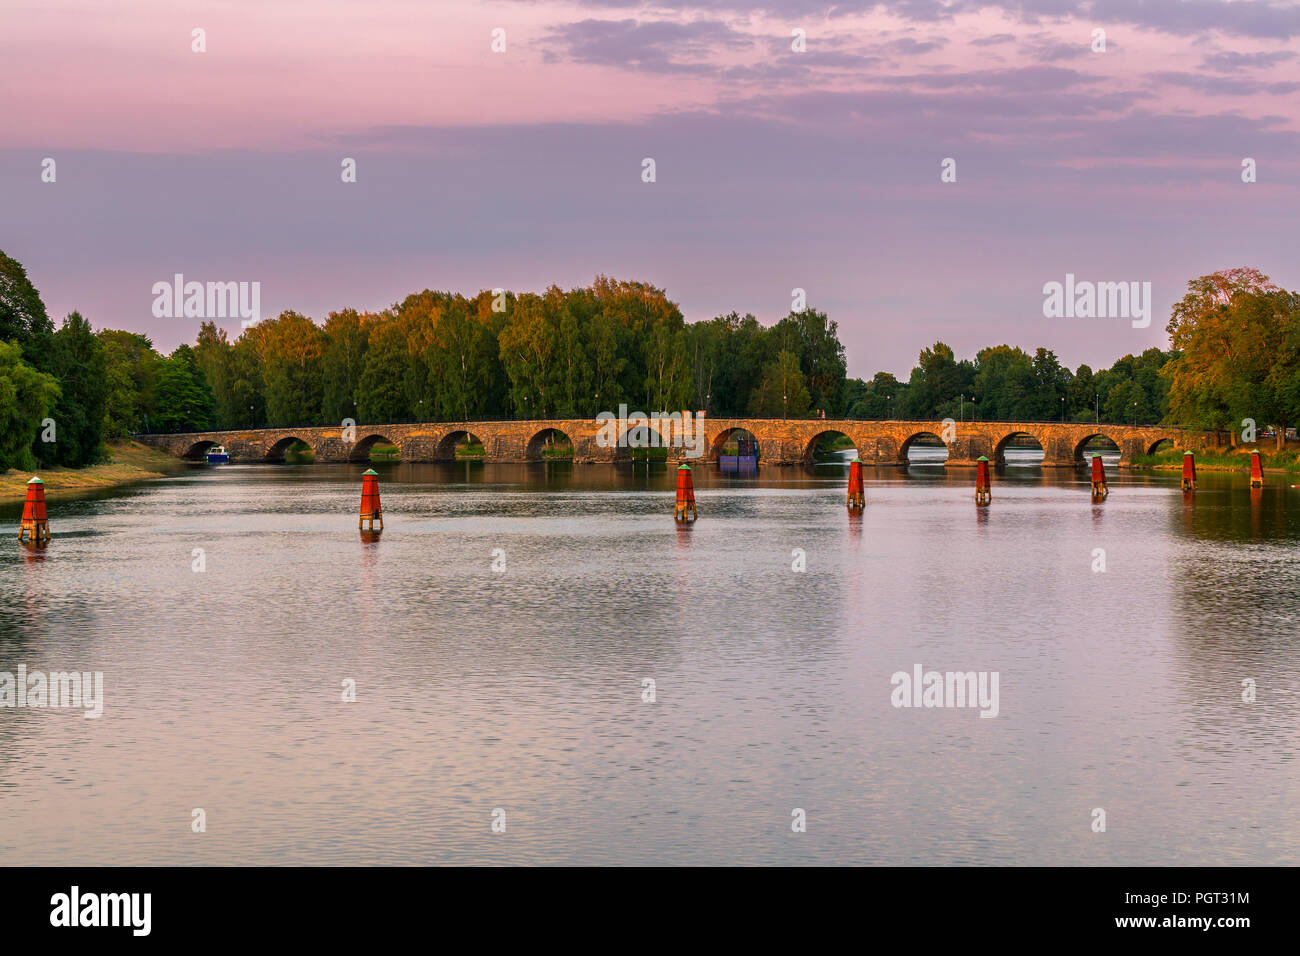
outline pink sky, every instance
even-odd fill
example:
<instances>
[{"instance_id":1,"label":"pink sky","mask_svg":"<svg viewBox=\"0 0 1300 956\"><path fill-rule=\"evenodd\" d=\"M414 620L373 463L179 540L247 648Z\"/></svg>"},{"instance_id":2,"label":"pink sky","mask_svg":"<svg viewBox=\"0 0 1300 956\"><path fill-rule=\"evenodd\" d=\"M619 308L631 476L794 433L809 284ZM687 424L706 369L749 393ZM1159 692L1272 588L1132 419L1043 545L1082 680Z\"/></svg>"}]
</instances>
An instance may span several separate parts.
<instances>
[{"instance_id":1,"label":"pink sky","mask_svg":"<svg viewBox=\"0 0 1300 956\"><path fill-rule=\"evenodd\" d=\"M692 321L735 309L771 322L786 312L795 285L840 323L853 374L906 373L919 348L941 337L963 355L999 342L1054 348L1067 363L1109 364L1119 354L1165 343L1161 329L1186 280L1217 268L1254 264L1293 288L1300 146L1300 7L1262 2L1133 4L1036 0L975 5L956 0L892 6L803 0L731 0L699 13L679 3L383 2L8 2L4 19L0 199L7 210L0 247L25 264L56 317L78 307L97 325L147 330L162 349L193 338L197 324L150 316L150 285L178 270L193 278L261 281L264 313L292 307L319 318L335 307L383 308L413 290L586 284L598 271L662 285ZM1088 279L1153 281L1158 317L1142 335L1123 324L1052 323L1041 316L1041 285L1071 271ZM359 183L340 184L341 157L358 158ZM939 184L939 161L957 158L958 183ZM642 157L656 157L658 182L639 182ZM1244 156L1259 162L1259 182L1240 182ZM58 161L58 182L40 182L42 158ZM807 30L807 53L790 51L791 29ZM1090 51L1093 28L1106 29L1107 52ZM493 28L506 29L506 53L490 51ZM206 53L191 52L192 29L206 30Z\"/></svg>"}]
</instances>

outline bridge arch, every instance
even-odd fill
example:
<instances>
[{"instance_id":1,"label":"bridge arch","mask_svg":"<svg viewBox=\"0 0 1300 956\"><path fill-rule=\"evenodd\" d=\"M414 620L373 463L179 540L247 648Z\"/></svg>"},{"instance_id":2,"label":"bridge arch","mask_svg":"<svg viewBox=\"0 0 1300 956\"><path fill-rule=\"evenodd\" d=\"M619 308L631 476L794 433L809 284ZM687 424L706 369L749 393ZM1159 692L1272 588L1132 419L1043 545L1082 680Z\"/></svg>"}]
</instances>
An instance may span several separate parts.
<instances>
[{"instance_id":1,"label":"bridge arch","mask_svg":"<svg viewBox=\"0 0 1300 956\"><path fill-rule=\"evenodd\" d=\"M401 448L400 443L381 433L372 433L353 444L348 452L348 461L353 462L365 462L369 460L371 451L374 445L381 442Z\"/></svg>"},{"instance_id":2,"label":"bridge arch","mask_svg":"<svg viewBox=\"0 0 1300 956\"><path fill-rule=\"evenodd\" d=\"M1150 442L1144 453L1148 455L1153 455L1163 451L1172 451L1177 447L1177 443L1174 438L1166 436Z\"/></svg>"},{"instance_id":3,"label":"bridge arch","mask_svg":"<svg viewBox=\"0 0 1300 956\"><path fill-rule=\"evenodd\" d=\"M201 461L209 448L217 446L218 442L211 440L201 440L192 442L180 457L185 460L190 461Z\"/></svg>"},{"instance_id":4,"label":"bridge arch","mask_svg":"<svg viewBox=\"0 0 1300 956\"><path fill-rule=\"evenodd\" d=\"M1046 459L1046 448L1041 437L1027 431L1020 430L1010 432L999 439L994 449L993 460L997 466L1005 466L1007 462L1005 454L1007 448L1020 440L1027 438L1034 442L1042 456L1039 462L1018 462L1018 464L1040 464L1042 459Z\"/></svg>"},{"instance_id":5,"label":"bridge arch","mask_svg":"<svg viewBox=\"0 0 1300 956\"><path fill-rule=\"evenodd\" d=\"M574 445L572 437L560 429L553 427L546 427L536 432L529 440L526 445L525 457L529 460L546 460L552 458L566 458L572 456ZM558 454L552 455L546 454L547 448L560 448L567 445L569 451L568 455Z\"/></svg>"},{"instance_id":6,"label":"bridge arch","mask_svg":"<svg viewBox=\"0 0 1300 956\"><path fill-rule=\"evenodd\" d=\"M825 429L812 436L805 446L803 454L804 463L813 463L816 459L816 452L819 446L828 439L832 440L842 438L852 442L854 457L861 458L861 451L856 440L844 432L837 429Z\"/></svg>"},{"instance_id":7,"label":"bridge arch","mask_svg":"<svg viewBox=\"0 0 1300 956\"><path fill-rule=\"evenodd\" d=\"M279 438L266 448L263 456L264 460L274 462L283 462L290 447L299 442L308 446L315 454L315 448L309 442L297 435L290 434Z\"/></svg>"},{"instance_id":8,"label":"bridge arch","mask_svg":"<svg viewBox=\"0 0 1300 956\"><path fill-rule=\"evenodd\" d=\"M1101 440L1102 447L1098 451L1102 454L1121 454L1121 439L1116 439L1113 435L1098 431L1087 435L1077 442L1074 448L1074 458L1077 463L1085 463L1085 446L1096 440Z\"/></svg>"},{"instance_id":9,"label":"bridge arch","mask_svg":"<svg viewBox=\"0 0 1300 956\"><path fill-rule=\"evenodd\" d=\"M748 439L753 441L757 453L761 458L762 452L762 443L753 431L742 426L735 426L721 429L711 440L709 450L709 458L716 459L721 456L729 443L743 439Z\"/></svg>"},{"instance_id":10,"label":"bridge arch","mask_svg":"<svg viewBox=\"0 0 1300 956\"><path fill-rule=\"evenodd\" d=\"M484 448L484 456L488 447L481 437L465 429L458 429L449 432L438 443L436 453L436 459L442 461L452 461L457 460L456 449L463 443L470 445L478 444Z\"/></svg>"},{"instance_id":11,"label":"bridge arch","mask_svg":"<svg viewBox=\"0 0 1300 956\"><path fill-rule=\"evenodd\" d=\"M898 454L898 462L905 466L909 464L909 453L914 444L918 444L918 447L932 447L943 446L946 456L942 459L935 458L931 461L924 462L924 464L944 464L951 455L951 448L942 439L939 435L929 431L918 431L911 434L899 445Z\"/></svg>"}]
</instances>

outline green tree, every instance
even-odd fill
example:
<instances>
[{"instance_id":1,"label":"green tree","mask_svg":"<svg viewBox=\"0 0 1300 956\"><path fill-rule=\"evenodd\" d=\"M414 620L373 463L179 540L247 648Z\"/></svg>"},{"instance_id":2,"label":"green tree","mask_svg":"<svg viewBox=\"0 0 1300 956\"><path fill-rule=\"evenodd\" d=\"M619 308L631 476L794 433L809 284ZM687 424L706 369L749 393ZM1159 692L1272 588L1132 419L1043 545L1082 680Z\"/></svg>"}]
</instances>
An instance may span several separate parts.
<instances>
[{"instance_id":1,"label":"green tree","mask_svg":"<svg viewBox=\"0 0 1300 956\"><path fill-rule=\"evenodd\" d=\"M793 351L798 355L801 369L807 382L812 408L826 411L828 415L840 409L846 374L845 348L839 341L837 323L828 319L825 313L810 308L799 312L792 312L775 325L772 333L777 339L778 347Z\"/></svg>"},{"instance_id":2,"label":"green tree","mask_svg":"<svg viewBox=\"0 0 1300 956\"><path fill-rule=\"evenodd\" d=\"M340 422L354 414L369 341L369 328L378 318L374 316L367 316L365 322L355 309L345 309L328 315L324 329L327 342L322 361L323 396L322 403L323 419L328 422Z\"/></svg>"},{"instance_id":3,"label":"green tree","mask_svg":"<svg viewBox=\"0 0 1300 956\"><path fill-rule=\"evenodd\" d=\"M59 380L61 393L53 415L56 426L57 439L54 445L54 458L60 465L80 467L99 461L102 456L103 430L108 387L103 346L86 319L75 310L68 316L53 337L51 370ZM35 453L41 457L45 449L36 448Z\"/></svg>"},{"instance_id":4,"label":"green tree","mask_svg":"<svg viewBox=\"0 0 1300 956\"><path fill-rule=\"evenodd\" d=\"M1171 423L1235 432L1241 417L1256 417L1245 413L1250 377L1277 356L1261 354L1284 337L1283 331L1272 337L1247 321L1252 309L1246 302L1250 297L1279 291L1265 275L1252 268L1235 268L1202 276L1188 282L1188 292L1173 308L1167 329L1175 356L1163 369L1170 382L1168 417Z\"/></svg>"},{"instance_id":5,"label":"green tree","mask_svg":"<svg viewBox=\"0 0 1300 956\"><path fill-rule=\"evenodd\" d=\"M511 406L520 417L547 418L554 411L557 388L557 368L560 350L558 329L543 298L532 294L522 294L514 300L508 319L499 336L500 358L511 383Z\"/></svg>"},{"instance_id":6,"label":"green tree","mask_svg":"<svg viewBox=\"0 0 1300 956\"><path fill-rule=\"evenodd\" d=\"M789 351L782 351L764 371L760 384L750 396L749 413L756 417L784 417L799 418L807 415L810 407L810 396L796 355Z\"/></svg>"},{"instance_id":7,"label":"green tree","mask_svg":"<svg viewBox=\"0 0 1300 956\"><path fill-rule=\"evenodd\" d=\"M430 417L464 421L484 417L492 392L492 378L498 367L495 341L490 329L473 313L471 303L458 295L443 312L437 337L425 350L425 363L428 369L433 398L432 406L424 410Z\"/></svg>"},{"instance_id":8,"label":"green tree","mask_svg":"<svg viewBox=\"0 0 1300 956\"><path fill-rule=\"evenodd\" d=\"M148 336L121 330L102 330L96 334L103 348L105 363L105 380L107 388L103 433L105 438L124 438L133 433L148 431L152 426L147 417L153 413L158 368L161 358L154 350Z\"/></svg>"},{"instance_id":9,"label":"green tree","mask_svg":"<svg viewBox=\"0 0 1300 956\"><path fill-rule=\"evenodd\" d=\"M196 360L216 400L216 425L222 428L234 428L249 421L247 407L240 404L232 387L232 351L225 329L219 329L213 321L203 321L194 348Z\"/></svg>"},{"instance_id":10,"label":"green tree","mask_svg":"<svg viewBox=\"0 0 1300 956\"><path fill-rule=\"evenodd\" d=\"M848 417L852 419L867 420L885 420L891 417L895 409L904 404L905 400L902 394L906 386L898 381L893 374L885 372L877 372L870 383L863 383L863 389L848 410ZM853 392L859 393L855 386Z\"/></svg>"},{"instance_id":11,"label":"green tree","mask_svg":"<svg viewBox=\"0 0 1300 956\"><path fill-rule=\"evenodd\" d=\"M187 345L181 345L160 363L157 374L156 405L156 429L163 432L189 432L213 429L216 413L216 402L199 366L193 349Z\"/></svg>"},{"instance_id":12,"label":"green tree","mask_svg":"<svg viewBox=\"0 0 1300 956\"><path fill-rule=\"evenodd\" d=\"M40 372L22 359L22 346L16 342L0 342L0 471L12 468L30 471L38 466L32 449L44 427L43 421L49 417L60 397L60 388L54 376Z\"/></svg>"},{"instance_id":13,"label":"green tree","mask_svg":"<svg viewBox=\"0 0 1300 956\"><path fill-rule=\"evenodd\" d=\"M48 371L47 365L51 358L51 341L54 330L41 297L29 279L23 265L0 251L0 341L17 341L22 348L25 360L36 368Z\"/></svg>"},{"instance_id":14,"label":"green tree","mask_svg":"<svg viewBox=\"0 0 1300 956\"><path fill-rule=\"evenodd\" d=\"M942 342L936 342L934 346L922 350L919 356L919 366L913 369L905 395L903 413L914 419L929 419L949 416L957 418L960 395L970 396L974 391L973 385L976 372L974 365L968 361L957 363L952 348Z\"/></svg>"},{"instance_id":15,"label":"green tree","mask_svg":"<svg viewBox=\"0 0 1300 956\"><path fill-rule=\"evenodd\" d=\"M411 416L403 381L411 365L404 332L397 322L390 319L377 323L372 327L356 398L358 420L368 422L396 422Z\"/></svg>"},{"instance_id":16,"label":"green tree","mask_svg":"<svg viewBox=\"0 0 1300 956\"><path fill-rule=\"evenodd\" d=\"M289 309L273 320L260 323L253 328L260 332L261 360L268 425L279 426L315 423L321 421L323 392L322 360L325 348L325 336L323 330L308 318Z\"/></svg>"}]
</instances>

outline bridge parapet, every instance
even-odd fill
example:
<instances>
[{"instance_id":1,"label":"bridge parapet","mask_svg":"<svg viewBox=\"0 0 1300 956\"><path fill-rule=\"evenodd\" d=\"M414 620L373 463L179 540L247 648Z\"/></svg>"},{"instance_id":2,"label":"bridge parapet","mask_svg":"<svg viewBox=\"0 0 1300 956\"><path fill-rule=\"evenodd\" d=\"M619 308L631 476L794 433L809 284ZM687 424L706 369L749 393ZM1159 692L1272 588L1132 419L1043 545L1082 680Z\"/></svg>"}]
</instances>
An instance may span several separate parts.
<instances>
[{"instance_id":1,"label":"bridge parapet","mask_svg":"<svg viewBox=\"0 0 1300 956\"><path fill-rule=\"evenodd\" d=\"M1168 441L1197 452L1218 446L1214 433L1155 427L1080 423L808 420L802 419L709 419L704 419L704 449L700 461L714 461L727 443L744 432L755 437L762 462L772 465L810 463L821 438L840 434L852 441L862 461L878 466L907 465L909 448L919 440L933 440L946 445L948 467L973 467L980 456L1001 464L1010 441L1023 435L1043 448L1043 467L1071 468L1081 463L1083 447L1092 437L1106 437L1120 449L1120 465L1129 465L1135 456L1148 452L1159 442ZM468 433L483 442L485 461L515 462L541 460L546 437L557 431L570 440L576 462L609 463L629 458L627 447L604 447L598 440L600 423L587 419L566 420L357 425L353 437L339 427L243 429L182 434L136 436L141 442L180 457L198 458L209 445L223 444L235 462L279 460L295 439L310 446L318 462L363 461L378 440L393 443L403 461L453 460L456 443ZM669 447L669 461L688 460L685 447Z\"/></svg>"}]
</instances>

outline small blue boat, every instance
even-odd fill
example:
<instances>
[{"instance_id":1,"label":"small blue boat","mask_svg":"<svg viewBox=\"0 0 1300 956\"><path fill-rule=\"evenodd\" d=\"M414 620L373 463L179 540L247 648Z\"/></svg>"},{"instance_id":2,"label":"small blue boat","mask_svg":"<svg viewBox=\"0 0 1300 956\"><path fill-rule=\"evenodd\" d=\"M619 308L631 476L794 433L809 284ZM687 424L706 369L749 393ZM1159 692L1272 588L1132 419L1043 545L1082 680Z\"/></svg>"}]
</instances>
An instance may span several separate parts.
<instances>
[{"instance_id":1,"label":"small blue boat","mask_svg":"<svg viewBox=\"0 0 1300 956\"><path fill-rule=\"evenodd\" d=\"M223 445L214 445L205 454L205 459L207 463L229 463L230 457Z\"/></svg>"}]
</instances>

